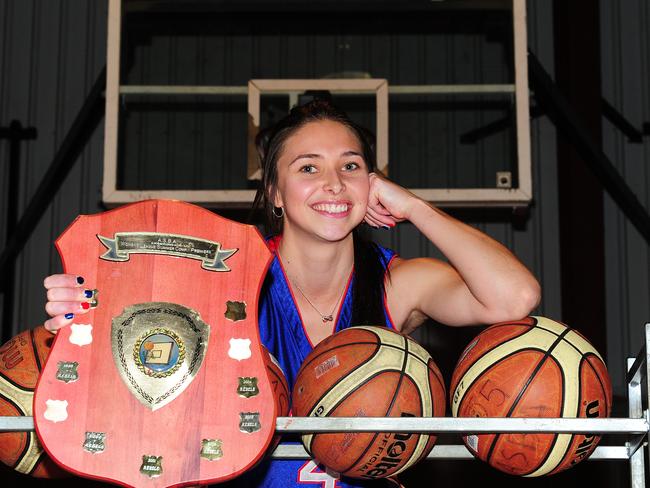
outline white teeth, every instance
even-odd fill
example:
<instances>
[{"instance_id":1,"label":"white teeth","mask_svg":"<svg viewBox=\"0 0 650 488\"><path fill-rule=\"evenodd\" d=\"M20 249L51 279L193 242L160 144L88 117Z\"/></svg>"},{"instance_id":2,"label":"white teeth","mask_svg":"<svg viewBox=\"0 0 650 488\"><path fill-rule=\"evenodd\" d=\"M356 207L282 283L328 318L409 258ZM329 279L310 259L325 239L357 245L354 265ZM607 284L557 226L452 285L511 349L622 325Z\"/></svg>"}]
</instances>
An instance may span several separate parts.
<instances>
[{"instance_id":1,"label":"white teeth","mask_svg":"<svg viewBox=\"0 0 650 488\"><path fill-rule=\"evenodd\" d=\"M330 213L340 213L345 212L349 209L347 204L318 204L313 206L314 210L323 211Z\"/></svg>"}]
</instances>

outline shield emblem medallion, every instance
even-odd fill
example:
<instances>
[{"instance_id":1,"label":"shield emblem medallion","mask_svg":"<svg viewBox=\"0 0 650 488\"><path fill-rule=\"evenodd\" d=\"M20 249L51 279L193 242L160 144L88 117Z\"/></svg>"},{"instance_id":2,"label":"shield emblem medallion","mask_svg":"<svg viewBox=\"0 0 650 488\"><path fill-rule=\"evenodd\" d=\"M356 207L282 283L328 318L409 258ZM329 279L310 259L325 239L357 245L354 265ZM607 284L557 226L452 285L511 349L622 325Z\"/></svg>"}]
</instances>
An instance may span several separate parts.
<instances>
[{"instance_id":1,"label":"shield emblem medallion","mask_svg":"<svg viewBox=\"0 0 650 488\"><path fill-rule=\"evenodd\" d=\"M219 482L239 475L258 462L273 438L277 409L257 325L258 294L272 256L256 228L223 218L203 208L177 201L149 200L95 215L78 217L56 241L66 272L83 276L97 306L75 317L74 324L58 331L34 396L34 422L41 441L53 459L77 474L129 486L162 487ZM242 395L241 378L256 378L255 394ZM255 412L255 418L242 424L242 413Z\"/></svg>"},{"instance_id":2,"label":"shield emblem medallion","mask_svg":"<svg viewBox=\"0 0 650 488\"><path fill-rule=\"evenodd\" d=\"M210 326L201 320L197 312L178 304L161 302L148 302L127 307L124 312L112 320L111 343L115 364L123 381L135 397L145 406L155 410L170 402L184 391L199 371L204 359L209 339Z\"/></svg>"}]
</instances>

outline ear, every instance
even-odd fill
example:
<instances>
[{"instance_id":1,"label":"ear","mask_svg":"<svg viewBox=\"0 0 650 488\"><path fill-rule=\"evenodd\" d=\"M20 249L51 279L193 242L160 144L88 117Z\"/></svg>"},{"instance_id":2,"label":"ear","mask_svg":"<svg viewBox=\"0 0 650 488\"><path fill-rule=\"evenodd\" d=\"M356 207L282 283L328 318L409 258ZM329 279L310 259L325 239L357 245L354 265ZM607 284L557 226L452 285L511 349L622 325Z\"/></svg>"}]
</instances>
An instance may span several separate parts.
<instances>
[{"instance_id":1,"label":"ear","mask_svg":"<svg viewBox=\"0 0 650 488\"><path fill-rule=\"evenodd\" d=\"M269 199L269 201L271 201L275 207L283 207L283 201L281 196L277 189L278 188L269 188L268 187L267 192Z\"/></svg>"}]
</instances>

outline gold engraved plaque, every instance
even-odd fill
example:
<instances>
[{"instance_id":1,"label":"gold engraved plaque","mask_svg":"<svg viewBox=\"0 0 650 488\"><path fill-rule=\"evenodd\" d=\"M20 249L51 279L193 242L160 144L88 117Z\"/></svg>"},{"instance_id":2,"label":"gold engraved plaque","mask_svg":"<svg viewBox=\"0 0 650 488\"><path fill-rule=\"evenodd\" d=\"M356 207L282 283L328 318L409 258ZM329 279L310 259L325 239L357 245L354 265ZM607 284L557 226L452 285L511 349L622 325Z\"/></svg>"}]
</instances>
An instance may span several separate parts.
<instances>
[{"instance_id":1,"label":"gold engraved plaque","mask_svg":"<svg viewBox=\"0 0 650 488\"><path fill-rule=\"evenodd\" d=\"M86 432L85 435L86 437L83 445L83 449L88 452L95 453L102 453L105 449L105 440L106 434L102 432Z\"/></svg>"},{"instance_id":2,"label":"gold engraved plaque","mask_svg":"<svg viewBox=\"0 0 650 488\"><path fill-rule=\"evenodd\" d=\"M202 447L201 451L200 456L211 461L217 460L223 457L222 444L222 440L218 439L202 439Z\"/></svg>"},{"instance_id":3,"label":"gold engraved plaque","mask_svg":"<svg viewBox=\"0 0 650 488\"><path fill-rule=\"evenodd\" d=\"M56 379L67 383L77 381L78 379L78 373L77 369L78 365L78 362L59 361L57 364L57 370Z\"/></svg>"},{"instance_id":4,"label":"gold engraved plaque","mask_svg":"<svg viewBox=\"0 0 650 488\"><path fill-rule=\"evenodd\" d=\"M97 238L109 250L99 258L111 261L129 261L129 254L160 254L199 260L202 261L202 268L211 271L226 272L231 270L224 262L239 250L233 249L222 250L220 243L194 237L174 234L147 232L119 232L114 234L113 239L98 234Z\"/></svg>"},{"instance_id":5,"label":"gold engraved plaque","mask_svg":"<svg viewBox=\"0 0 650 488\"><path fill-rule=\"evenodd\" d=\"M162 462L163 456L142 455L142 463L140 468L140 472L144 475L151 477L155 477L160 476L163 472Z\"/></svg>"},{"instance_id":6,"label":"gold engraved plaque","mask_svg":"<svg viewBox=\"0 0 650 488\"><path fill-rule=\"evenodd\" d=\"M240 412L240 423L239 425L240 431L247 433L252 433L261 430L261 424L259 418L259 412Z\"/></svg>"},{"instance_id":7,"label":"gold engraved plaque","mask_svg":"<svg viewBox=\"0 0 650 488\"><path fill-rule=\"evenodd\" d=\"M210 330L209 326L202 321L198 313L182 305L165 302L148 302L130 306L112 320L111 341L114 361L122 379L134 396L143 404L154 411L175 399L191 382L199 371L205 357Z\"/></svg>"},{"instance_id":8,"label":"gold engraved plaque","mask_svg":"<svg viewBox=\"0 0 650 488\"><path fill-rule=\"evenodd\" d=\"M240 321L246 319L246 305L244 302L232 301L227 301L226 303L227 309L225 313L225 317L229 320L235 322Z\"/></svg>"},{"instance_id":9,"label":"gold engraved plaque","mask_svg":"<svg viewBox=\"0 0 650 488\"><path fill-rule=\"evenodd\" d=\"M237 390L238 395L246 398L250 398L259 394L259 390L257 385L258 379L255 377L239 377L238 380L239 384Z\"/></svg>"}]
</instances>

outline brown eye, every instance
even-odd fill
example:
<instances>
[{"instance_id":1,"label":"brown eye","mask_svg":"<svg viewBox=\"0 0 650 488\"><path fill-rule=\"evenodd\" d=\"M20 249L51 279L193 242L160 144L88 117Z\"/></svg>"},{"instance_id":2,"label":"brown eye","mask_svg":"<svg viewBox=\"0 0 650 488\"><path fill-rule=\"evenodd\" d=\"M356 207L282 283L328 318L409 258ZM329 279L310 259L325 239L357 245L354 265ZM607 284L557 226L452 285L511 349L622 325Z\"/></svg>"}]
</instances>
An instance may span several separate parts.
<instances>
[{"instance_id":1,"label":"brown eye","mask_svg":"<svg viewBox=\"0 0 650 488\"><path fill-rule=\"evenodd\" d=\"M315 173L316 171L316 167L310 164L302 167L301 167L299 171L305 173Z\"/></svg>"}]
</instances>

